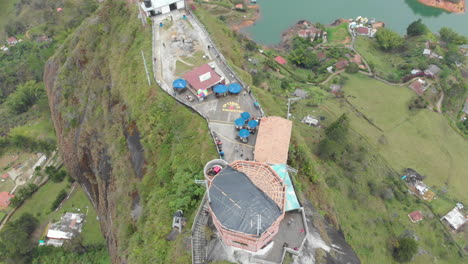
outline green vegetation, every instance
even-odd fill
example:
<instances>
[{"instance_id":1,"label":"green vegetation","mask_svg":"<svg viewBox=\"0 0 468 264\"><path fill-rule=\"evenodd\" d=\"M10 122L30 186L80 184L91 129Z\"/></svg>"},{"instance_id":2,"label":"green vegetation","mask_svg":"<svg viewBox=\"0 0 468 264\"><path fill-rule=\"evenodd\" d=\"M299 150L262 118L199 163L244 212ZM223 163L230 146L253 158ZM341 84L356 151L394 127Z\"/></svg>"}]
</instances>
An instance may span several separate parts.
<instances>
[{"instance_id":1,"label":"green vegetation","mask_svg":"<svg viewBox=\"0 0 468 264\"><path fill-rule=\"evenodd\" d=\"M400 238L396 243L394 250L394 257L397 261L402 262L407 262L411 260L413 256L417 251L417 243L414 239L410 238Z\"/></svg>"},{"instance_id":2,"label":"green vegetation","mask_svg":"<svg viewBox=\"0 0 468 264\"><path fill-rule=\"evenodd\" d=\"M33 249L33 244L29 239L31 235L38 225L38 220L30 214L24 214L15 221L7 223L0 233L0 260L6 261L10 263L26 263L30 261L31 256L31 252Z\"/></svg>"},{"instance_id":3,"label":"green vegetation","mask_svg":"<svg viewBox=\"0 0 468 264\"><path fill-rule=\"evenodd\" d=\"M64 189L59 192L55 199L52 203L50 209L52 211L54 211L66 197L67 195L67 191Z\"/></svg>"},{"instance_id":4,"label":"green vegetation","mask_svg":"<svg viewBox=\"0 0 468 264\"><path fill-rule=\"evenodd\" d=\"M381 28L383 29L378 30L375 37L381 49L388 51L396 49L401 47L404 43L404 39L397 33L386 28Z\"/></svg>"},{"instance_id":5,"label":"green vegetation","mask_svg":"<svg viewBox=\"0 0 468 264\"><path fill-rule=\"evenodd\" d=\"M55 183L49 181L40 188L27 200L19 207L13 215L11 219L12 220L18 219L21 215L25 213L29 213L36 217L42 225L48 220L48 214L51 212L50 207L55 198L55 194L57 194L67 186L67 182Z\"/></svg>"},{"instance_id":6,"label":"green vegetation","mask_svg":"<svg viewBox=\"0 0 468 264\"><path fill-rule=\"evenodd\" d=\"M418 20L411 23L407 28L407 35L410 36L419 36L424 34L428 32L429 30L426 25L423 24L421 19L418 19Z\"/></svg>"},{"instance_id":7,"label":"green vegetation","mask_svg":"<svg viewBox=\"0 0 468 264\"><path fill-rule=\"evenodd\" d=\"M27 199L33 195L33 193L37 191L39 187L36 185L32 183L30 183L26 185L26 186L18 188L17 192L15 193L15 197L11 198L10 201L10 206L12 207L16 207L20 205Z\"/></svg>"},{"instance_id":8,"label":"green vegetation","mask_svg":"<svg viewBox=\"0 0 468 264\"><path fill-rule=\"evenodd\" d=\"M441 40L445 41L448 44L461 45L466 44L468 40L467 37L460 35L451 29L446 27L442 27L439 32Z\"/></svg>"},{"instance_id":9,"label":"green vegetation","mask_svg":"<svg viewBox=\"0 0 468 264\"><path fill-rule=\"evenodd\" d=\"M39 84L34 81L29 81L25 83L18 86L15 92L12 93L7 99L6 103L10 110L16 114L20 114L25 112L35 104L41 97L45 95L45 93L43 85Z\"/></svg>"},{"instance_id":10,"label":"green vegetation","mask_svg":"<svg viewBox=\"0 0 468 264\"><path fill-rule=\"evenodd\" d=\"M64 179L67 175L65 170L56 168L52 166L47 166L44 171L46 173L50 180L51 180L56 183L58 183L64 180Z\"/></svg>"}]
</instances>

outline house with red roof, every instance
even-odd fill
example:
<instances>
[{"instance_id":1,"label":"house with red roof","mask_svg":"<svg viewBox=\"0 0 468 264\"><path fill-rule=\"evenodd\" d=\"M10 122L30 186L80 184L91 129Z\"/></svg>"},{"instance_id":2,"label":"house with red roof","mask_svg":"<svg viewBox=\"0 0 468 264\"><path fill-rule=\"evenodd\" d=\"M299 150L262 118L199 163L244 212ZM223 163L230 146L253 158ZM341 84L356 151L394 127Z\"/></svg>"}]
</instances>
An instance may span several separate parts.
<instances>
[{"instance_id":1,"label":"house with red roof","mask_svg":"<svg viewBox=\"0 0 468 264\"><path fill-rule=\"evenodd\" d=\"M7 43L11 46L13 46L18 43L18 41L15 37L11 37L7 39Z\"/></svg>"},{"instance_id":2,"label":"house with red roof","mask_svg":"<svg viewBox=\"0 0 468 264\"><path fill-rule=\"evenodd\" d=\"M427 82L422 79L418 78L418 79L411 83L409 87L413 90L419 95L421 95L426 91L428 87L426 83Z\"/></svg>"},{"instance_id":3,"label":"house with red roof","mask_svg":"<svg viewBox=\"0 0 468 264\"><path fill-rule=\"evenodd\" d=\"M0 209L4 209L8 208L8 207L10 203L10 199L14 197L14 195L13 195L8 192L0 192Z\"/></svg>"},{"instance_id":4,"label":"house with red roof","mask_svg":"<svg viewBox=\"0 0 468 264\"><path fill-rule=\"evenodd\" d=\"M318 52L317 55L317 57L319 61L322 61L326 59L326 53L321 51L322 52Z\"/></svg>"},{"instance_id":5,"label":"house with red roof","mask_svg":"<svg viewBox=\"0 0 468 264\"><path fill-rule=\"evenodd\" d=\"M345 59L338 61L335 65L336 69L339 70L343 69L350 63L346 60Z\"/></svg>"},{"instance_id":6,"label":"house with red roof","mask_svg":"<svg viewBox=\"0 0 468 264\"><path fill-rule=\"evenodd\" d=\"M210 65L211 64L204 64L183 75L183 79L187 81L189 89L196 95L198 90L207 90L209 95L212 91L212 87L224 81L224 77L219 74L215 71L215 67L214 64Z\"/></svg>"},{"instance_id":7,"label":"house with red roof","mask_svg":"<svg viewBox=\"0 0 468 264\"><path fill-rule=\"evenodd\" d=\"M283 57L279 56L278 56L274 58L275 61L281 65L283 65L287 62Z\"/></svg>"},{"instance_id":8,"label":"house with red roof","mask_svg":"<svg viewBox=\"0 0 468 264\"><path fill-rule=\"evenodd\" d=\"M408 215L410 219L413 223L416 223L422 220L423 220L423 216L421 212L419 211L415 211L409 214Z\"/></svg>"}]
</instances>

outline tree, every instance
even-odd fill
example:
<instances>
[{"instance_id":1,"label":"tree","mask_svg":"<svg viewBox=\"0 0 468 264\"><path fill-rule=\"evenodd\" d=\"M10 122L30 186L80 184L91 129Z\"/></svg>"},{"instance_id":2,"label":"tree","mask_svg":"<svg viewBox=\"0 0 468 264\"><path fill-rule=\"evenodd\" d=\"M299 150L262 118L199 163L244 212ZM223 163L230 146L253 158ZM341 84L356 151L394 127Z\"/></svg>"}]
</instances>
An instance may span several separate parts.
<instances>
[{"instance_id":1,"label":"tree","mask_svg":"<svg viewBox=\"0 0 468 264\"><path fill-rule=\"evenodd\" d=\"M418 20L411 23L407 28L407 35L410 36L418 36L423 34L427 32L428 30L427 26L424 24L423 24L421 19L418 19Z\"/></svg>"},{"instance_id":2,"label":"tree","mask_svg":"<svg viewBox=\"0 0 468 264\"><path fill-rule=\"evenodd\" d=\"M30 253L33 248L33 244L30 240L30 234L37 228L39 221L30 214L26 213L26 214L21 215L21 217L15 221L7 223L4 228L0 233L0 256L5 257L13 263L23 263Z\"/></svg>"},{"instance_id":3,"label":"tree","mask_svg":"<svg viewBox=\"0 0 468 264\"><path fill-rule=\"evenodd\" d=\"M442 27L439 31L440 36L441 40L445 41L448 44L462 45L467 43L467 38L461 35L460 35L451 29L446 27Z\"/></svg>"},{"instance_id":4,"label":"tree","mask_svg":"<svg viewBox=\"0 0 468 264\"><path fill-rule=\"evenodd\" d=\"M418 247L417 243L414 239L410 238L400 238L396 243L394 248L393 255L395 259L396 260L400 262L407 262L411 260L413 256L416 252Z\"/></svg>"},{"instance_id":5,"label":"tree","mask_svg":"<svg viewBox=\"0 0 468 264\"><path fill-rule=\"evenodd\" d=\"M19 114L25 112L41 98L44 94L44 88L42 84L35 81L28 81L27 83L21 84L17 86L17 90L8 97L6 101L6 104L13 113Z\"/></svg>"},{"instance_id":6,"label":"tree","mask_svg":"<svg viewBox=\"0 0 468 264\"><path fill-rule=\"evenodd\" d=\"M359 71L359 67L357 63L353 62L349 63L346 67L345 71L348 73L357 73Z\"/></svg>"},{"instance_id":7,"label":"tree","mask_svg":"<svg viewBox=\"0 0 468 264\"><path fill-rule=\"evenodd\" d=\"M388 51L401 47L404 43L404 39L397 33L386 28L381 28L376 34L376 39L379 45L384 51Z\"/></svg>"}]
</instances>

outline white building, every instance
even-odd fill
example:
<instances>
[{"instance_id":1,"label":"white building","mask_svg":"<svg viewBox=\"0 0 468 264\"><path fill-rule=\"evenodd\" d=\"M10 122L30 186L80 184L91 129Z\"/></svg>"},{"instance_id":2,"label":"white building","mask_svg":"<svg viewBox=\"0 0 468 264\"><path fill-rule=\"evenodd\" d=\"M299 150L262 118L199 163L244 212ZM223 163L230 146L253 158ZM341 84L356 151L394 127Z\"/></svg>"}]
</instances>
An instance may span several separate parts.
<instances>
[{"instance_id":1,"label":"white building","mask_svg":"<svg viewBox=\"0 0 468 264\"><path fill-rule=\"evenodd\" d=\"M81 233L83 224L84 216L83 214L79 214L67 212L61 217L61 221L53 224L49 228L47 235L47 245L60 246L63 244L64 240L69 240L74 238L76 234Z\"/></svg>"},{"instance_id":2,"label":"white building","mask_svg":"<svg viewBox=\"0 0 468 264\"><path fill-rule=\"evenodd\" d=\"M462 206L460 207L457 203L457 206L445 215L441 220L445 220L449 225L452 229L456 230L458 229L467 222L468 222L468 218L465 216L461 210Z\"/></svg>"},{"instance_id":3,"label":"white building","mask_svg":"<svg viewBox=\"0 0 468 264\"><path fill-rule=\"evenodd\" d=\"M165 14L178 9L182 9L186 6L184 0L144 0L141 4L141 8L146 12L148 16L152 16L160 14Z\"/></svg>"}]
</instances>

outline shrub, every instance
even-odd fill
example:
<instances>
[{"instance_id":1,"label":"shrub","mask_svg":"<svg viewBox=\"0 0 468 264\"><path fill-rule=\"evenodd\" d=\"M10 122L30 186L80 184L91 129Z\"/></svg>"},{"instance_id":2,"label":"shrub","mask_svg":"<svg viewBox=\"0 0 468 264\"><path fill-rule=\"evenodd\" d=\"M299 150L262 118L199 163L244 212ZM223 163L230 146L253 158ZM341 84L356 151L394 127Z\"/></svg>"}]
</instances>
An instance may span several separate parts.
<instances>
[{"instance_id":1,"label":"shrub","mask_svg":"<svg viewBox=\"0 0 468 264\"><path fill-rule=\"evenodd\" d=\"M410 36L416 36L421 35L428 31L427 26L423 24L421 19L417 19L419 20L415 21L408 26L407 29L407 35Z\"/></svg>"},{"instance_id":2,"label":"shrub","mask_svg":"<svg viewBox=\"0 0 468 264\"><path fill-rule=\"evenodd\" d=\"M397 33L386 28L381 28L376 34L376 38L377 42L382 50L387 51L388 51L399 48L400 47L404 44L404 39Z\"/></svg>"},{"instance_id":3,"label":"shrub","mask_svg":"<svg viewBox=\"0 0 468 264\"><path fill-rule=\"evenodd\" d=\"M28 81L27 83L21 84L17 86L17 90L8 97L6 101L6 104L11 111L18 114L28 111L30 107L36 103L44 94L44 89L42 84L34 81Z\"/></svg>"},{"instance_id":4,"label":"shrub","mask_svg":"<svg viewBox=\"0 0 468 264\"><path fill-rule=\"evenodd\" d=\"M59 193L54 201L51 206L51 211L54 211L66 197L67 195L67 193L65 189L64 189L59 192L61 193Z\"/></svg>"},{"instance_id":5,"label":"shrub","mask_svg":"<svg viewBox=\"0 0 468 264\"><path fill-rule=\"evenodd\" d=\"M411 260L413 256L416 252L418 247L417 243L414 239L410 238L400 238L395 244L395 246L393 252L393 256L397 261L402 262L407 262Z\"/></svg>"}]
</instances>

